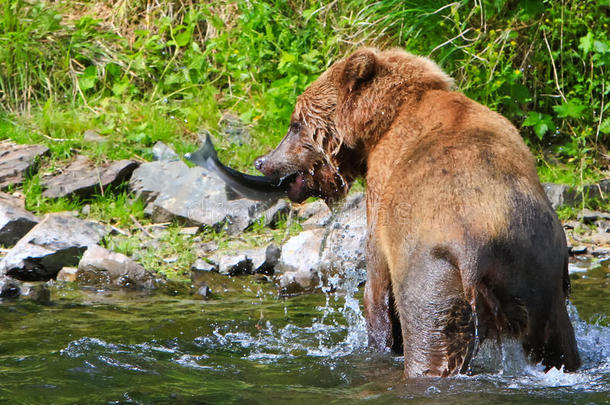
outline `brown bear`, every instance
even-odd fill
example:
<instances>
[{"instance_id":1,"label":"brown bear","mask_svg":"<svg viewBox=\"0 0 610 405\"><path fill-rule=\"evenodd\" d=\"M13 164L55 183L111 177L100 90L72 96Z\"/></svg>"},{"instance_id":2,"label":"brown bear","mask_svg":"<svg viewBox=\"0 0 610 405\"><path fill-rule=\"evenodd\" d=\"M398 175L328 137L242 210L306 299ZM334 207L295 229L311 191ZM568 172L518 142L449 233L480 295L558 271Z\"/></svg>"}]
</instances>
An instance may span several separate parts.
<instances>
[{"instance_id":1,"label":"brown bear","mask_svg":"<svg viewBox=\"0 0 610 405\"><path fill-rule=\"evenodd\" d=\"M364 47L333 65L298 97L288 133L275 150L255 161L255 167L268 176L297 175L288 196L299 203L309 196L318 196L331 204L345 196L353 180L362 175L366 181L367 225L367 277L364 300L370 346L403 353L406 376L447 376L467 371L472 357L484 339L518 338L532 362L542 362L547 371L552 367L576 370L580 363L574 332L565 306L569 291L568 256L564 231L545 194L537 176L534 159L515 127L506 118L451 89L453 81L433 61L395 49L383 51Z\"/></svg>"}]
</instances>

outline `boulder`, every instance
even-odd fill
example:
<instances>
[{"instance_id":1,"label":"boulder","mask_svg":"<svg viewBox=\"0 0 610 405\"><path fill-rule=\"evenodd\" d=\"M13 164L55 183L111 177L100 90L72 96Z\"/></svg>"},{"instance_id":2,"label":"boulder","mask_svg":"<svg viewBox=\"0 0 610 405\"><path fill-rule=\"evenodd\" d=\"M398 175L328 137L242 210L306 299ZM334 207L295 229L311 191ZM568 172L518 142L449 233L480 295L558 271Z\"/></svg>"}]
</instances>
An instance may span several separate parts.
<instances>
[{"instance_id":1,"label":"boulder","mask_svg":"<svg viewBox=\"0 0 610 405\"><path fill-rule=\"evenodd\" d=\"M335 274L340 277L353 279L356 284L363 282L366 278L366 266L364 249L366 234L366 205L363 193L355 193L348 196L342 206L336 208L334 216L329 215L330 221L325 227L315 226L291 238L283 245L279 261L275 268L281 273L277 278L282 294L295 294L299 292L307 292L322 285L321 280L325 283L330 282L330 275ZM310 217L314 218L315 214Z\"/></svg>"},{"instance_id":2,"label":"boulder","mask_svg":"<svg viewBox=\"0 0 610 405\"><path fill-rule=\"evenodd\" d=\"M105 227L97 222L82 220L69 215L57 213L47 215L25 235L17 243L0 262L0 274L4 273L21 280L30 281L45 281L55 277L59 270L65 266L75 266L84 252L89 246L96 245L106 234Z\"/></svg>"},{"instance_id":3,"label":"boulder","mask_svg":"<svg viewBox=\"0 0 610 405\"><path fill-rule=\"evenodd\" d=\"M109 186L117 186L128 179L138 165L136 161L128 160L116 161L105 165L97 166L87 158L83 156L78 156L76 160L69 165L59 174L43 179L41 185L47 189L43 193L43 197L54 198L72 196L77 196L83 198L87 198L96 193L100 193Z\"/></svg>"},{"instance_id":4,"label":"boulder","mask_svg":"<svg viewBox=\"0 0 610 405\"><path fill-rule=\"evenodd\" d=\"M122 254L113 252L99 246L93 245L86 250L78 265L78 270L76 280L78 284L100 286L112 286L125 287L137 289L150 289L155 288L156 280L153 274L144 269L144 267Z\"/></svg>"},{"instance_id":5,"label":"boulder","mask_svg":"<svg viewBox=\"0 0 610 405\"><path fill-rule=\"evenodd\" d=\"M236 254L230 255L221 256L218 261L218 270L220 274L232 276L236 276L243 275L252 274L252 260L244 254Z\"/></svg>"},{"instance_id":6,"label":"boulder","mask_svg":"<svg viewBox=\"0 0 610 405\"><path fill-rule=\"evenodd\" d=\"M321 251L322 241L326 232L322 227L318 229L306 230L291 238L282 246L280 258L275 268L280 273L288 272L313 271L318 271L321 263Z\"/></svg>"},{"instance_id":7,"label":"boulder","mask_svg":"<svg viewBox=\"0 0 610 405\"><path fill-rule=\"evenodd\" d=\"M200 167L189 168L186 164L180 161L167 162L162 161L142 164L133 174L129 186L131 191L139 198L148 204L146 212L150 215L153 222L160 223L176 220L187 226L209 226L218 231L225 230L229 236L243 231L255 221L267 212L266 217L274 218L268 210L276 205L280 207L286 202L278 202L271 207L266 204L242 198L234 200L229 200L226 195L224 182L213 174ZM282 209L276 209L274 213L279 214Z\"/></svg>"},{"instance_id":8,"label":"boulder","mask_svg":"<svg viewBox=\"0 0 610 405\"><path fill-rule=\"evenodd\" d=\"M7 205L24 210L25 210L25 199L22 197L24 196L16 195L16 193L12 194L5 193L0 191L0 204L5 205Z\"/></svg>"},{"instance_id":9,"label":"boulder","mask_svg":"<svg viewBox=\"0 0 610 405\"><path fill-rule=\"evenodd\" d=\"M159 141L153 146L152 150L153 160L156 161L176 161L180 160L179 157L173 149L161 141Z\"/></svg>"},{"instance_id":10,"label":"boulder","mask_svg":"<svg viewBox=\"0 0 610 405\"><path fill-rule=\"evenodd\" d=\"M333 270L338 270L344 275L355 272L364 282L366 269L366 259L364 250L367 230L366 217L366 203L363 193L354 193L347 197L344 205L338 211L331 224L328 226L322 255L323 265L326 272Z\"/></svg>"},{"instance_id":11,"label":"boulder","mask_svg":"<svg viewBox=\"0 0 610 405\"><path fill-rule=\"evenodd\" d=\"M37 168L37 164L40 157L47 154L49 150L46 146L38 145L19 145L7 140L0 142L0 190L6 189L10 185L20 185L25 177L31 175Z\"/></svg>"},{"instance_id":12,"label":"boulder","mask_svg":"<svg viewBox=\"0 0 610 405\"><path fill-rule=\"evenodd\" d=\"M12 278L4 275L0 273L0 299L5 298L15 298L19 296L21 292L21 284L19 281Z\"/></svg>"},{"instance_id":13,"label":"boulder","mask_svg":"<svg viewBox=\"0 0 610 405\"><path fill-rule=\"evenodd\" d=\"M555 209L563 205L572 206L576 206L582 203L582 198L583 194L589 199L597 198L600 199L608 199L610 192L610 180L606 179L597 184L585 185L582 192L576 187L571 185L550 183L543 183L543 187L552 206Z\"/></svg>"},{"instance_id":14,"label":"boulder","mask_svg":"<svg viewBox=\"0 0 610 405\"><path fill-rule=\"evenodd\" d=\"M290 271L280 274L279 281L280 294L286 296L310 292L314 291L316 288L320 287L320 278L318 272L311 269L310 270Z\"/></svg>"},{"instance_id":15,"label":"boulder","mask_svg":"<svg viewBox=\"0 0 610 405\"><path fill-rule=\"evenodd\" d=\"M0 245L11 246L18 242L18 240L26 234L39 222L37 217L24 209L6 199L0 198Z\"/></svg>"},{"instance_id":16,"label":"boulder","mask_svg":"<svg viewBox=\"0 0 610 405\"><path fill-rule=\"evenodd\" d=\"M279 261L281 254L281 249L276 245L272 243L265 247L245 250L240 252L252 261L252 269L253 273L269 274L273 274L276 265Z\"/></svg>"}]
</instances>

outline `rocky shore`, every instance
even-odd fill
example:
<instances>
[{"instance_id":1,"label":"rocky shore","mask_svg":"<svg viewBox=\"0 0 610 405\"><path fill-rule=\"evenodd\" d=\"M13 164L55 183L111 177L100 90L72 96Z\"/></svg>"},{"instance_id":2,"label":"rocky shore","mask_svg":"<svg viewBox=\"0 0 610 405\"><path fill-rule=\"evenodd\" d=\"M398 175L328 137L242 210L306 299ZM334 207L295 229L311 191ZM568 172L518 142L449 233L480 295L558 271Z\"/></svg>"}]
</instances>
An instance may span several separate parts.
<instances>
[{"instance_id":1,"label":"rocky shore","mask_svg":"<svg viewBox=\"0 0 610 405\"><path fill-rule=\"evenodd\" d=\"M206 298L223 292L222 278L253 277L259 282L274 283L280 295L290 295L314 291L347 271L365 281L364 241L366 230L366 211L363 193L353 193L332 213L321 200L295 206L284 200L269 204L243 199L231 199L222 181L201 167L188 167L166 144L158 143L152 148L155 161L142 163L128 159L99 165L79 155L72 163L48 176L42 176L43 196L52 199L61 197L86 199L95 194L112 192L124 183L133 197L142 201L151 223L149 230L142 228L141 246L154 246L165 224L176 221L184 228L180 231L190 237L197 254L190 266L190 283L177 283L138 263L138 254L129 256L106 249L108 239L126 233L120 227L85 219L86 206L79 212L52 213L39 217L26 210L24 198L19 191L0 192L0 300L23 297L44 303L50 301L49 284L61 285L69 283L101 289L124 288L145 290L166 289L188 293L195 297ZM571 254L610 257L610 213L583 210L578 220L564 222ZM0 190L18 190L23 180L34 173L48 154L47 147L36 145L20 145L7 141L0 141ZM303 231L280 244L272 243L259 247L237 248L203 240L199 235L207 229L236 237L254 225L273 226L281 217L300 222ZM545 190L554 207L579 204L582 193L567 185L545 184ZM587 186L585 195L606 198L610 195L610 180Z\"/></svg>"}]
</instances>

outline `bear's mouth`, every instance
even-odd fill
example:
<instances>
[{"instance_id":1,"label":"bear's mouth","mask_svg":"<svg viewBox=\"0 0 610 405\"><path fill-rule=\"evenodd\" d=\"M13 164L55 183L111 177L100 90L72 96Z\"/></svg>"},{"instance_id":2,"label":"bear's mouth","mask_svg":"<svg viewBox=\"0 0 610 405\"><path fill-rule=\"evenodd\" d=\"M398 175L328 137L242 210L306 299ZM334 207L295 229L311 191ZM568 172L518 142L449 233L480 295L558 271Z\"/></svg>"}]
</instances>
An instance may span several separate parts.
<instances>
[{"instance_id":1,"label":"bear's mouth","mask_svg":"<svg viewBox=\"0 0 610 405\"><path fill-rule=\"evenodd\" d=\"M297 172L294 181L289 184L288 196L292 202L300 203L310 196L309 189L307 185L307 181L306 176L303 172Z\"/></svg>"}]
</instances>

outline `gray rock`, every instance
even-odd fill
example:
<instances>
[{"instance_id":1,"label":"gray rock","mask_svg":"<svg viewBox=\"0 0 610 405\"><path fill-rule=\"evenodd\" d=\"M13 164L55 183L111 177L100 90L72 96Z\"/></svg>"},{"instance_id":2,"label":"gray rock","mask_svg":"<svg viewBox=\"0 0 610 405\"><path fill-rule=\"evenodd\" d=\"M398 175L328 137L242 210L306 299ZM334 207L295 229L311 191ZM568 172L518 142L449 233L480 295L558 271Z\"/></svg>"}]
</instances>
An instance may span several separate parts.
<instances>
[{"instance_id":1,"label":"gray rock","mask_svg":"<svg viewBox=\"0 0 610 405\"><path fill-rule=\"evenodd\" d=\"M24 236L17 243L0 262L0 274L4 272L20 280L33 281L45 281L56 276L59 270L65 266L75 266L84 252L88 247L96 244L103 238L106 233L105 227L97 222L83 220L64 214L47 214L41 221Z\"/></svg>"},{"instance_id":2,"label":"gray rock","mask_svg":"<svg viewBox=\"0 0 610 405\"><path fill-rule=\"evenodd\" d=\"M197 290L195 294L198 297L205 299L210 298L211 294L211 290L208 286L204 284L205 285L201 285Z\"/></svg>"},{"instance_id":3,"label":"gray rock","mask_svg":"<svg viewBox=\"0 0 610 405\"><path fill-rule=\"evenodd\" d=\"M319 214L328 215L330 214L330 210L323 200L316 200L316 201L309 203L304 204L297 209L297 215L300 220L306 220L310 218Z\"/></svg>"},{"instance_id":4,"label":"gray rock","mask_svg":"<svg viewBox=\"0 0 610 405\"><path fill-rule=\"evenodd\" d=\"M252 260L244 254L237 254L233 255L221 256L218 261L218 269L219 273L225 275L234 276L252 274Z\"/></svg>"},{"instance_id":5,"label":"gray rock","mask_svg":"<svg viewBox=\"0 0 610 405\"><path fill-rule=\"evenodd\" d=\"M5 276L0 273L0 299L5 298L15 298L19 296L21 292L21 283L13 278Z\"/></svg>"},{"instance_id":6,"label":"gray rock","mask_svg":"<svg viewBox=\"0 0 610 405\"><path fill-rule=\"evenodd\" d=\"M158 161L177 161L181 159L179 157L173 149L161 141L159 141L153 146L152 150L153 160Z\"/></svg>"},{"instance_id":7,"label":"gray rock","mask_svg":"<svg viewBox=\"0 0 610 405\"><path fill-rule=\"evenodd\" d=\"M121 160L97 167L87 158L83 156L78 156L76 160L67 167L59 174L43 180L41 183L46 189L43 193L43 197L54 198L69 196L77 196L83 198L89 197L95 193L100 193L109 186L116 186L127 180L138 165L137 162L129 160Z\"/></svg>"},{"instance_id":8,"label":"gray rock","mask_svg":"<svg viewBox=\"0 0 610 405\"><path fill-rule=\"evenodd\" d=\"M350 272L356 272L364 281L366 268L365 255L364 249L367 229L366 220L366 204L363 193L356 193L349 196L346 200L344 206L340 208L333 221L328 227L322 257L325 268L327 272L331 270L339 270L343 273Z\"/></svg>"},{"instance_id":9,"label":"gray rock","mask_svg":"<svg viewBox=\"0 0 610 405\"><path fill-rule=\"evenodd\" d=\"M5 192L0 192L0 205L6 205L23 210L25 210L25 199L21 196L17 196L13 194L3 193Z\"/></svg>"},{"instance_id":10,"label":"gray rock","mask_svg":"<svg viewBox=\"0 0 610 405\"><path fill-rule=\"evenodd\" d=\"M583 200L575 188L571 186L563 184L547 183L542 183L543 187L548 198L551 203L552 207L555 209L563 205L567 205L572 206L578 203Z\"/></svg>"},{"instance_id":11,"label":"gray rock","mask_svg":"<svg viewBox=\"0 0 610 405\"><path fill-rule=\"evenodd\" d=\"M109 140L105 137L100 135L97 131L89 129L84 132L83 136L83 140L86 142L97 143L103 143L108 141Z\"/></svg>"},{"instance_id":12,"label":"gray rock","mask_svg":"<svg viewBox=\"0 0 610 405\"><path fill-rule=\"evenodd\" d=\"M331 222L325 228L317 227L304 231L290 239L283 245L279 262L275 269L281 273L277 278L282 294L294 294L308 291L321 285L320 280L330 283L330 275L336 274L340 277L349 277L355 279L356 283L364 281L366 277L366 267L364 247L366 235L366 205L363 193L356 193L348 196L343 206L337 207Z\"/></svg>"},{"instance_id":13,"label":"gray rock","mask_svg":"<svg viewBox=\"0 0 610 405\"><path fill-rule=\"evenodd\" d=\"M279 280L280 294L286 296L299 294L314 291L320 284L319 272L312 270L301 270L299 271L289 271L280 275Z\"/></svg>"},{"instance_id":14,"label":"gray rock","mask_svg":"<svg viewBox=\"0 0 610 405\"><path fill-rule=\"evenodd\" d=\"M192 264L191 269L192 272L213 272L213 271L217 272L219 270L218 269L216 265L217 264L211 263L203 259L199 258Z\"/></svg>"},{"instance_id":15,"label":"gray rock","mask_svg":"<svg viewBox=\"0 0 610 405\"><path fill-rule=\"evenodd\" d=\"M321 251L322 241L325 235L325 230L321 228L319 229L306 230L291 238L282 246L280 258L275 268L281 273L288 272L317 271L321 263Z\"/></svg>"},{"instance_id":16,"label":"gray rock","mask_svg":"<svg viewBox=\"0 0 610 405\"><path fill-rule=\"evenodd\" d=\"M101 286L113 285L114 286L141 289L150 289L155 288L156 281L154 276L142 266L123 254L113 252L96 245L92 245L86 250L78 265L77 281L79 284Z\"/></svg>"},{"instance_id":17,"label":"gray rock","mask_svg":"<svg viewBox=\"0 0 610 405\"><path fill-rule=\"evenodd\" d=\"M47 147L40 145L19 145L7 140L0 142L0 190L6 189L10 185L20 185L25 177L31 175L37 168L37 164L40 157L47 154L49 150Z\"/></svg>"},{"instance_id":18,"label":"gray rock","mask_svg":"<svg viewBox=\"0 0 610 405\"><path fill-rule=\"evenodd\" d=\"M587 246L574 246L576 247L571 247L569 250L570 253L576 255L586 254L588 250Z\"/></svg>"},{"instance_id":19,"label":"gray rock","mask_svg":"<svg viewBox=\"0 0 610 405\"><path fill-rule=\"evenodd\" d=\"M304 221L302 224L303 229L312 229L327 226L330 222L332 218L331 210L328 207L322 200L319 200L305 205L298 210L298 215L300 219Z\"/></svg>"},{"instance_id":20,"label":"gray rock","mask_svg":"<svg viewBox=\"0 0 610 405\"><path fill-rule=\"evenodd\" d=\"M279 261L281 254L281 249L276 245L272 243L265 247L254 249L250 249L240 252L252 261L252 269L254 273L273 274L275 266Z\"/></svg>"},{"instance_id":21,"label":"gray rock","mask_svg":"<svg viewBox=\"0 0 610 405\"><path fill-rule=\"evenodd\" d=\"M596 233L591 235L590 239L591 243L597 244L599 245L606 246L610 247L610 233L605 232L603 233Z\"/></svg>"},{"instance_id":22,"label":"gray rock","mask_svg":"<svg viewBox=\"0 0 610 405\"><path fill-rule=\"evenodd\" d=\"M199 286L204 285L208 279L209 274L213 272L218 272L218 268L215 263L211 263L205 260L200 258L195 261L191 267L191 280L194 285Z\"/></svg>"},{"instance_id":23,"label":"gray rock","mask_svg":"<svg viewBox=\"0 0 610 405\"><path fill-rule=\"evenodd\" d=\"M261 203L245 199L228 200L226 195L224 182L212 174L199 167L189 168L181 161L174 162L154 162L143 164L134 171L130 183L130 190L139 198L149 205L147 209L153 222L161 223L176 220L187 226L210 226L217 231L224 230L230 235L243 231L262 215L269 208Z\"/></svg>"},{"instance_id":24,"label":"gray rock","mask_svg":"<svg viewBox=\"0 0 610 405\"><path fill-rule=\"evenodd\" d=\"M265 226L275 226L280 218L285 217L290 213L291 207L289 203L285 199L280 199L268 208L265 208L266 205L263 203L255 203L255 204L251 213L252 217L263 217Z\"/></svg>"},{"instance_id":25,"label":"gray rock","mask_svg":"<svg viewBox=\"0 0 610 405\"><path fill-rule=\"evenodd\" d=\"M22 237L26 234L39 222L37 217L25 210L5 201L4 199L0 199L0 245L11 246L15 244Z\"/></svg>"},{"instance_id":26,"label":"gray rock","mask_svg":"<svg viewBox=\"0 0 610 405\"><path fill-rule=\"evenodd\" d=\"M610 220L610 213L608 213L586 209L584 209L579 213L578 218L585 223L589 224L594 222L598 220Z\"/></svg>"}]
</instances>

